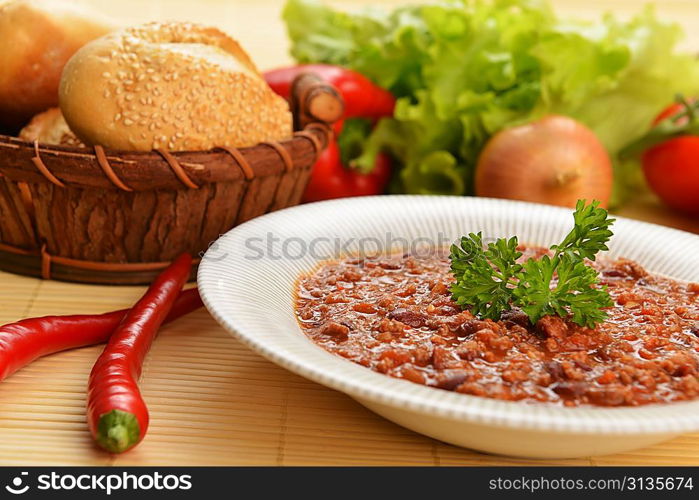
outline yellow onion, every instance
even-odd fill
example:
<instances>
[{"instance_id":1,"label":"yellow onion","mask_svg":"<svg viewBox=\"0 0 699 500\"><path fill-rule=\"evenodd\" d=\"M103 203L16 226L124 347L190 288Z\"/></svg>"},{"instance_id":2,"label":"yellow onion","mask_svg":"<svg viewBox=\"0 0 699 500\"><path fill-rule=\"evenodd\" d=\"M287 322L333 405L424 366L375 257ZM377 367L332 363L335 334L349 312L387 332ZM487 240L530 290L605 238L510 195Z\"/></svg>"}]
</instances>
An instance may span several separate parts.
<instances>
[{"instance_id":1,"label":"yellow onion","mask_svg":"<svg viewBox=\"0 0 699 500\"><path fill-rule=\"evenodd\" d=\"M556 205L574 207L578 199L599 200L602 206L607 206L611 195L613 175L611 162L607 151L593 132L582 124L568 117L552 115L531 123L503 130L492 137L483 150L478 160L475 178L475 191L478 196L512 199Z\"/></svg>"}]
</instances>

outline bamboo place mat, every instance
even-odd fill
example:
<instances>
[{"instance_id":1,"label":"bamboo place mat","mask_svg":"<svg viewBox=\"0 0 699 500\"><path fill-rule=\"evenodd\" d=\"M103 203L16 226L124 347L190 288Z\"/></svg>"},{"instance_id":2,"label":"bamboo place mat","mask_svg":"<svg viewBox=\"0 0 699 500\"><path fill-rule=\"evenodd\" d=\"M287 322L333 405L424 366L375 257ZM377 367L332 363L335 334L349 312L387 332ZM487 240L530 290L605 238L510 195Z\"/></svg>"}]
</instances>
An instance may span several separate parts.
<instances>
[{"instance_id":1,"label":"bamboo place mat","mask_svg":"<svg viewBox=\"0 0 699 500\"><path fill-rule=\"evenodd\" d=\"M567 460L539 461L491 456L441 443L400 427L368 411L347 396L301 378L265 360L230 337L203 309L164 327L146 360L140 385L151 412L150 430L142 444L119 457L103 452L92 443L85 422L85 392L87 376L102 347L90 347L44 357L0 383L0 465L441 465L516 465L520 464L591 465L699 465L699 434L688 435L649 448L618 455ZM129 306L141 295L143 288L81 285L53 282L0 273L0 323L49 314L96 313Z\"/></svg>"}]
</instances>

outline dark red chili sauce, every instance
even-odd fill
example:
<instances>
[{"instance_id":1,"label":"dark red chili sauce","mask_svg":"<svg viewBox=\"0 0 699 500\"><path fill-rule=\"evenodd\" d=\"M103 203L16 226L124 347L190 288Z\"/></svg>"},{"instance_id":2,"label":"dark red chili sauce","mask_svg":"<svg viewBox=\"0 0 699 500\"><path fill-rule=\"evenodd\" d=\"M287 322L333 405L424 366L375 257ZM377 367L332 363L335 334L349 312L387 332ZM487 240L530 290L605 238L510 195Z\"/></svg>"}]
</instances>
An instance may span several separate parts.
<instances>
[{"instance_id":1,"label":"dark red chili sauce","mask_svg":"<svg viewBox=\"0 0 699 500\"><path fill-rule=\"evenodd\" d=\"M521 311L506 311L498 321L480 320L451 301L449 259L445 251L426 257L395 255L371 258L350 258L326 264L310 276L300 279L296 309L301 328L313 341L329 351L383 374L442 389L504 400L536 401L566 405L631 406L699 398L699 284L680 282L647 273L639 264L625 259L593 262L614 301L606 321L591 330L556 316L545 316L533 326ZM523 258L547 251L539 248L528 248Z\"/></svg>"}]
</instances>

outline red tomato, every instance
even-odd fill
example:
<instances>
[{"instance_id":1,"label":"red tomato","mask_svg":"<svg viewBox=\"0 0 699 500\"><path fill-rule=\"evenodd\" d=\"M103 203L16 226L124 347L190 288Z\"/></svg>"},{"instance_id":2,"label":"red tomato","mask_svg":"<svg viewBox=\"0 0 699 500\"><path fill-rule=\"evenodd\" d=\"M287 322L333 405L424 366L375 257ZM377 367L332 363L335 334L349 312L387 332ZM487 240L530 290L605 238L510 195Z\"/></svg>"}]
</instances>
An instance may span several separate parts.
<instances>
[{"instance_id":1,"label":"red tomato","mask_svg":"<svg viewBox=\"0 0 699 500\"><path fill-rule=\"evenodd\" d=\"M688 135L671 139L650 148L643 154L642 159L643 169L648 183L652 190L669 206L679 211L692 215L699 215L699 136ZM675 104L665 109L655 120L654 125L675 115L683 109L682 104Z\"/></svg>"},{"instance_id":2,"label":"red tomato","mask_svg":"<svg viewBox=\"0 0 699 500\"><path fill-rule=\"evenodd\" d=\"M391 161L388 155L381 153L377 156L373 170L369 174L364 174L342 164L340 157L340 151L336 141L331 141L327 149L323 152L314 166L309 183L303 196L303 201L308 202L347 197L373 195L382 193L390 177L391 171Z\"/></svg>"}]
</instances>

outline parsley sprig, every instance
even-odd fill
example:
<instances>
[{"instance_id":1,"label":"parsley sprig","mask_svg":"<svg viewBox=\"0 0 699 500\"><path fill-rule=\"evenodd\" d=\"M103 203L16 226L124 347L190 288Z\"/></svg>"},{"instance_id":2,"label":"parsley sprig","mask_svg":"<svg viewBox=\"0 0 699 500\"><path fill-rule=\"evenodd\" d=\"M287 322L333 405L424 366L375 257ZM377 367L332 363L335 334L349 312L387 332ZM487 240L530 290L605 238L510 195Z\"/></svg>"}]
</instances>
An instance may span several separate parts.
<instances>
[{"instance_id":1,"label":"parsley sprig","mask_svg":"<svg viewBox=\"0 0 699 500\"><path fill-rule=\"evenodd\" d=\"M470 233L451 247L451 270L457 280L450 290L457 305L469 306L475 315L496 320L507 310L514 306L521 308L534 323L546 315L570 316L572 321L582 326L593 327L608 316L603 308L613 305L605 286L600 287L596 270L586 264L584 259L595 260L597 252L608 250L607 243L613 233L609 229L614 221L596 200L587 206L584 200L578 200L574 214L574 226L559 245L552 245L553 256L545 255L538 259L530 258L523 264L517 263L522 254L517 250L518 240L516 236L507 239L501 238L484 246L481 233Z\"/></svg>"}]
</instances>

